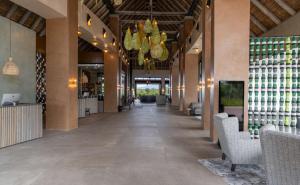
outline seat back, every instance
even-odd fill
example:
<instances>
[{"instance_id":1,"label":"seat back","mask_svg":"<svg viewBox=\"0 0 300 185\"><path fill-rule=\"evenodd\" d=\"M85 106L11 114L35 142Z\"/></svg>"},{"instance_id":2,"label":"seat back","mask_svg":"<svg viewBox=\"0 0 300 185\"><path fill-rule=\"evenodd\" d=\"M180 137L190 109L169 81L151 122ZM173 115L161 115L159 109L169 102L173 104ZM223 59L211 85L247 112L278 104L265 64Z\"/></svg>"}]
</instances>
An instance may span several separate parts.
<instances>
[{"instance_id":1,"label":"seat back","mask_svg":"<svg viewBox=\"0 0 300 185\"><path fill-rule=\"evenodd\" d=\"M224 142L223 138L224 134L221 131L221 124L223 119L228 118L228 114L226 113L217 113L219 114L215 114L214 117L214 125L216 129L218 137L219 137L219 140L223 153L225 153L224 148Z\"/></svg>"},{"instance_id":2,"label":"seat back","mask_svg":"<svg viewBox=\"0 0 300 185\"><path fill-rule=\"evenodd\" d=\"M267 180L269 185L300 185L300 136L269 130L262 133L262 146L263 156L265 164L267 176Z\"/></svg>"},{"instance_id":3,"label":"seat back","mask_svg":"<svg viewBox=\"0 0 300 185\"><path fill-rule=\"evenodd\" d=\"M220 125L220 134L221 132L220 140L224 140L223 144L225 152L225 154L231 158L233 154L234 149L237 147L236 142L240 140L239 135L239 125L238 118L236 117L231 117L223 119Z\"/></svg>"}]
</instances>

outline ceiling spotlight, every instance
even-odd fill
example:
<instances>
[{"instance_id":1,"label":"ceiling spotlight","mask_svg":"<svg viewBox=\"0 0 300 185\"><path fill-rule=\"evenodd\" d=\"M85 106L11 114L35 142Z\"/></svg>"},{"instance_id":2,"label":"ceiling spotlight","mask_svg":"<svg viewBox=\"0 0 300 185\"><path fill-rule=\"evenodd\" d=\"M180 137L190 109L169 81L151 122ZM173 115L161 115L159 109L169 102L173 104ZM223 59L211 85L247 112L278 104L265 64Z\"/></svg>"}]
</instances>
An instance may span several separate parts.
<instances>
[{"instance_id":1,"label":"ceiling spotlight","mask_svg":"<svg viewBox=\"0 0 300 185\"><path fill-rule=\"evenodd\" d=\"M116 46L116 41L113 37L112 45L115 46Z\"/></svg>"},{"instance_id":2,"label":"ceiling spotlight","mask_svg":"<svg viewBox=\"0 0 300 185\"><path fill-rule=\"evenodd\" d=\"M87 25L90 27L92 24L92 20L90 15L88 13L87 16Z\"/></svg>"},{"instance_id":3,"label":"ceiling spotlight","mask_svg":"<svg viewBox=\"0 0 300 185\"><path fill-rule=\"evenodd\" d=\"M103 33L102 31L103 37L103 38L107 38L107 33L105 29L103 27Z\"/></svg>"},{"instance_id":4,"label":"ceiling spotlight","mask_svg":"<svg viewBox=\"0 0 300 185\"><path fill-rule=\"evenodd\" d=\"M96 45L97 47L98 43L97 41L93 41L92 43L95 47Z\"/></svg>"},{"instance_id":5,"label":"ceiling spotlight","mask_svg":"<svg viewBox=\"0 0 300 185\"><path fill-rule=\"evenodd\" d=\"M207 8L210 8L211 4L211 0L207 0L206 5Z\"/></svg>"}]
</instances>

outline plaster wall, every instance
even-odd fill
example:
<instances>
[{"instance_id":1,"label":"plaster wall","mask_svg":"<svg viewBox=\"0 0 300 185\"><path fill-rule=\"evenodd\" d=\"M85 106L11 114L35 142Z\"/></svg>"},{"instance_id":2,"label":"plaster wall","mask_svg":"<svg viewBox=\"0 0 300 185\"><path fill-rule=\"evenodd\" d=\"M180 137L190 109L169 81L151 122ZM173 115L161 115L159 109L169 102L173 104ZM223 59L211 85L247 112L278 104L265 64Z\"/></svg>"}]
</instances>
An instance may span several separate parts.
<instances>
[{"instance_id":1,"label":"plaster wall","mask_svg":"<svg viewBox=\"0 0 300 185\"><path fill-rule=\"evenodd\" d=\"M0 17L0 75L0 100L2 100L3 93L21 93L21 103L35 103L36 99L36 33L33 31L23 26L13 22L11 22L12 40L12 55L14 62L18 65L20 72L20 76L8 76L2 75L2 69L4 64L7 60L10 55L10 22L7 18Z\"/></svg>"}]
</instances>

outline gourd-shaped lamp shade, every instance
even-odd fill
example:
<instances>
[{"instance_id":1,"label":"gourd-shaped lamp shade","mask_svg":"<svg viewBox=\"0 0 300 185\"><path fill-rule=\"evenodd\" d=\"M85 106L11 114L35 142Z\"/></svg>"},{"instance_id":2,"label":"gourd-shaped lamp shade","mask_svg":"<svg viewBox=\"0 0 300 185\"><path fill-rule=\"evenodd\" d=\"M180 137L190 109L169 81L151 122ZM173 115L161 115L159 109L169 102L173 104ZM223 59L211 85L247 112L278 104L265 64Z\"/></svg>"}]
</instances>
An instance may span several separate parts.
<instances>
[{"instance_id":1,"label":"gourd-shaped lamp shade","mask_svg":"<svg viewBox=\"0 0 300 185\"><path fill-rule=\"evenodd\" d=\"M122 4L122 0L114 0L114 4L117 5L117 6Z\"/></svg>"},{"instance_id":2,"label":"gourd-shaped lamp shade","mask_svg":"<svg viewBox=\"0 0 300 185\"><path fill-rule=\"evenodd\" d=\"M13 58L11 57L9 57L9 58L5 63L2 70L4 76L5 75L10 75L15 76L19 75L19 69L17 65L13 62Z\"/></svg>"}]
</instances>

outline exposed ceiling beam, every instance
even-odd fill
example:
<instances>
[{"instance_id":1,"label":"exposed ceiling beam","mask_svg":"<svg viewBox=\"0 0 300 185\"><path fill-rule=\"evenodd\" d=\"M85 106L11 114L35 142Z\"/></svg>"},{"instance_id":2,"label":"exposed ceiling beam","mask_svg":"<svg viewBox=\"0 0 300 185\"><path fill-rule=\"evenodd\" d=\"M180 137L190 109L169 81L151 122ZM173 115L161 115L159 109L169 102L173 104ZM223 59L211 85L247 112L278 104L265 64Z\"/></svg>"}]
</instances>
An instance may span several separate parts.
<instances>
[{"instance_id":1,"label":"exposed ceiling beam","mask_svg":"<svg viewBox=\"0 0 300 185\"><path fill-rule=\"evenodd\" d=\"M251 0L252 3L267 16L271 19L274 23L279 24L281 23L281 20L268 9L259 1L257 0Z\"/></svg>"},{"instance_id":2,"label":"exposed ceiling beam","mask_svg":"<svg viewBox=\"0 0 300 185\"><path fill-rule=\"evenodd\" d=\"M295 15L296 13L296 11L292 8L285 2L282 0L274 0L277 4L291 15Z\"/></svg>"},{"instance_id":3,"label":"exposed ceiling beam","mask_svg":"<svg viewBox=\"0 0 300 185\"><path fill-rule=\"evenodd\" d=\"M42 17L39 16L35 21L31 27L32 30L35 30L38 26L42 20Z\"/></svg>"},{"instance_id":4,"label":"exposed ceiling beam","mask_svg":"<svg viewBox=\"0 0 300 185\"><path fill-rule=\"evenodd\" d=\"M117 14L126 15L144 15L149 16L151 13L152 12L140 11L116 11ZM153 12L152 13L153 15L158 16L172 16L185 15L188 13L186 12L161 12L155 11Z\"/></svg>"},{"instance_id":5,"label":"exposed ceiling beam","mask_svg":"<svg viewBox=\"0 0 300 185\"><path fill-rule=\"evenodd\" d=\"M158 19L158 24L161 25L167 25L176 24L174 25L178 24L182 24L184 22L182 21L159 21ZM121 20L121 23L124 24L134 24L138 22L142 22L146 20Z\"/></svg>"},{"instance_id":6,"label":"exposed ceiling beam","mask_svg":"<svg viewBox=\"0 0 300 185\"><path fill-rule=\"evenodd\" d=\"M199 3L199 0L193 0L189 10L187 14L187 16L193 16L195 8L196 8L198 3Z\"/></svg>"},{"instance_id":7,"label":"exposed ceiling beam","mask_svg":"<svg viewBox=\"0 0 300 185\"><path fill-rule=\"evenodd\" d=\"M6 16L9 20L11 17L17 9L19 7L15 4L13 4L8 11L5 16Z\"/></svg>"},{"instance_id":8,"label":"exposed ceiling beam","mask_svg":"<svg viewBox=\"0 0 300 185\"><path fill-rule=\"evenodd\" d=\"M46 35L46 28L43 28L43 29L39 34L40 37L42 37Z\"/></svg>"},{"instance_id":9,"label":"exposed ceiling beam","mask_svg":"<svg viewBox=\"0 0 300 185\"><path fill-rule=\"evenodd\" d=\"M23 24L21 25L25 24L25 23L31 14L30 10L29 12L28 10L22 17L19 22L19 24Z\"/></svg>"},{"instance_id":10,"label":"exposed ceiling beam","mask_svg":"<svg viewBox=\"0 0 300 185\"><path fill-rule=\"evenodd\" d=\"M266 32L267 30L267 29L257 18L252 15L251 16L250 18L251 20L261 31Z\"/></svg>"}]
</instances>

